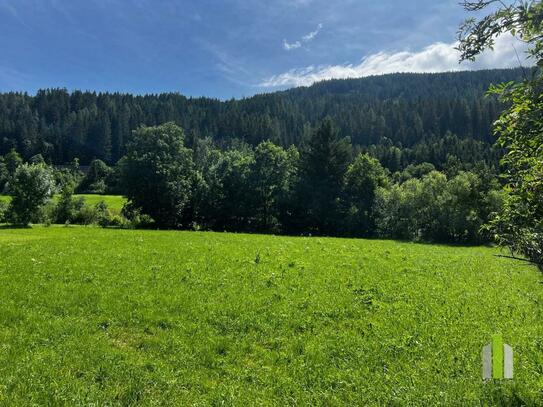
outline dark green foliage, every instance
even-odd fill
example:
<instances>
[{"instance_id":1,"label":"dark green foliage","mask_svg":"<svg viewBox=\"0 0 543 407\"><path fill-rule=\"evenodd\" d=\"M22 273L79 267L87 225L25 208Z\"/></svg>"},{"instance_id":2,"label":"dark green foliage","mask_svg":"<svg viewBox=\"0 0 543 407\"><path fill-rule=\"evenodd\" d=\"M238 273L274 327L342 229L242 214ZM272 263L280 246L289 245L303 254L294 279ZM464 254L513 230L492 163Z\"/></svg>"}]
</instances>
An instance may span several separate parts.
<instances>
[{"instance_id":1,"label":"dark green foliage","mask_svg":"<svg viewBox=\"0 0 543 407\"><path fill-rule=\"evenodd\" d=\"M396 172L393 176L394 180L398 183L402 183L412 178L421 178L425 175L429 174L431 172L437 170L433 164L426 162L420 164L414 165L413 164L409 165L401 172Z\"/></svg>"},{"instance_id":2,"label":"dark green foliage","mask_svg":"<svg viewBox=\"0 0 543 407\"><path fill-rule=\"evenodd\" d=\"M280 215L280 203L285 201L291 188L292 177L295 172L294 164L291 160L287 151L269 141L259 143L254 152L254 160L252 164L250 180L252 202L255 217L254 224L254 230L261 232L277 232L281 230L279 221Z\"/></svg>"},{"instance_id":3,"label":"dark green foliage","mask_svg":"<svg viewBox=\"0 0 543 407\"><path fill-rule=\"evenodd\" d=\"M543 77L538 77L510 89L500 90L502 97L510 102L511 107L504 112L496 124L496 131L499 137L499 142L507 148L507 153L504 157L503 162L505 170L504 176L507 181L507 192L504 209L492 223L490 229L499 243L510 248L514 252L522 254L536 263L543 269L543 111Z\"/></svg>"},{"instance_id":4,"label":"dark green foliage","mask_svg":"<svg viewBox=\"0 0 543 407\"><path fill-rule=\"evenodd\" d=\"M54 209L54 222L60 224L73 223L89 224L93 222L88 222L82 219L82 218L86 217L79 214L85 205L84 198L74 198L73 194L74 192L74 185L71 183L65 183L62 187L59 197Z\"/></svg>"},{"instance_id":5,"label":"dark green foliage","mask_svg":"<svg viewBox=\"0 0 543 407\"><path fill-rule=\"evenodd\" d=\"M494 129L498 137L498 144L507 151L502 162L505 170L504 177L507 182L507 193L503 209L492 223L489 229L500 244L507 247L514 253L519 253L540 266L543 271L543 95L543 78L540 69L524 75L522 83L510 82L491 87L490 93L497 94L508 107L501 115ZM543 66L543 2L534 0L508 3L492 1L475 0L463 2L468 11L488 10L489 14L478 20L473 18L466 21L459 32L460 48L462 59L476 59L485 49L492 48L496 37L503 34L515 36L528 45L528 54L539 67Z\"/></svg>"},{"instance_id":6,"label":"dark green foliage","mask_svg":"<svg viewBox=\"0 0 543 407\"><path fill-rule=\"evenodd\" d=\"M109 210L107 204L103 200L95 205L96 222L99 226L103 227L114 226L121 226L123 221L118 220L118 216L113 216Z\"/></svg>"},{"instance_id":7,"label":"dark green foliage","mask_svg":"<svg viewBox=\"0 0 543 407\"><path fill-rule=\"evenodd\" d=\"M33 156L28 160L28 163L33 164L46 164L44 159L42 155L41 154L37 154Z\"/></svg>"},{"instance_id":8,"label":"dark green foliage","mask_svg":"<svg viewBox=\"0 0 543 407\"><path fill-rule=\"evenodd\" d=\"M3 201L0 201L0 224L8 221L7 217L8 211L8 203Z\"/></svg>"},{"instance_id":9,"label":"dark green foliage","mask_svg":"<svg viewBox=\"0 0 543 407\"><path fill-rule=\"evenodd\" d=\"M437 171L433 171L420 178L410 178L400 184L396 184L389 188L381 188L377 195L376 206L378 230L381 236L403 239L430 241L453 242L480 242L486 238L481 232L481 227L490 220L501 207L501 196L495 181L485 185L477 174L468 172L461 172L451 179L447 179L446 175Z\"/></svg>"},{"instance_id":10,"label":"dark green foliage","mask_svg":"<svg viewBox=\"0 0 543 407\"><path fill-rule=\"evenodd\" d=\"M345 176L345 202L347 207L345 231L351 235L360 236L371 236L375 231L375 222L374 205L376 193L378 188L382 188L387 186L389 182L388 174L378 161L366 154L359 154L347 170Z\"/></svg>"},{"instance_id":11,"label":"dark green foliage","mask_svg":"<svg viewBox=\"0 0 543 407\"><path fill-rule=\"evenodd\" d=\"M16 150L12 149L5 155L4 160L4 162L6 166L9 176L13 176L14 175L16 170L23 162L23 161L20 155Z\"/></svg>"},{"instance_id":12,"label":"dark green foliage","mask_svg":"<svg viewBox=\"0 0 543 407\"><path fill-rule=\"evenodd\" d=\"M410 163L431 162L438 167L441 153L440 141L449 133L458 139L450 139L448 148L464 162L473 162L474 154L490 163L497 158L490 146L492 139L490 128L500 109L500 103L494 99L482 97L489 84L519 79L522 75L522 70L493 70L489 71L433 74L398 74L367 78L329 81L303 88L223 102L204 98L188 98L174 93L142 96L74 91L70 93L62 89L41 90L34 96L18 93L0 94L0 156L15 148L26 160L39 152L48 163L65 164L78 157L86 166L95 158L110 164L117 162L125 153L133 131L142 125L155 126L172 120L190 135L189 148L194 140L211 137L222 147L233 139L239 139L254 146L267 139L286 148L291 145L300 145L311 127L318 125L327 115L334 120L342 137L350 137L354 145L386 147L386 154L376 155L385 166L394 171ZM463 148L467 144L476 145L477 149Z\"/></svg>"},{"instance_id":13,"label":"dark green foliage","mask_svg":"<svg viewBox=\"0 0 543 407\"><path fill-rule=\"evenodd\" d=\"M462 3L467 12L479 12L483 10L488 10L489 14L479 19L469 18L461 25L458 36L459 42L458 48L461 53L461 60L474 60L485 50L493 47L497 37L503 34L511 34L529 45L528 52L538 63L543 55L543 39L542 35L543 5L540 0L532 0L505 2L498 0L464 0Z\"/></svg>"},{"instance_id":14,"label":"dark green foliage","mask_svg":"<svg viewBox=\"0 0 543 407\"><path fill-rule=\"evenodd\" d=\"M98 218L96 206L92 206L85 203L80 199L76 199L72 201L73 209L72 216L68 223L82 225L90 225L98 223Z\"/></svg>"},{"instance_id":15,"label":"dark green foliage","mask_svg":"<svg viewBox=\"0 0 543 407\"><path fill-rule=\"evenodd\" d=\"M78 167L70 166L63 167L51 168L55 181L57 187L57 191L61 191L67 186L73 189L77 184L78 186L83 178L83 174Z\"/></svg>"},{"instance_id":16,"label":"dark green foliage","mask_svg":"<svg viewBox=\"0 0 543 407\"><path fill-rule=\"evenodd\" d=\"M262 142L254 149L241 142L226 150L221 150L209 139L192 140L194 151L184 147L182 130L174 124L139 129L119 165L122 170L121 182L130 201L123 211L131 226L148 225L164 228L186 228L225 231L354 236L369 237L377 234L400 239L465 242L481 241L488 238L480 233L480 228L499 209L501 197L495 175L484 163L463 172L462 165L452 158L447 162L449 177L429 163L408 166L403 172L395 174L393 183L386 169L367 153L360 153L353 159L353 148L347 138L340 138L331 120L327 119L314 131L299 152L294 146L286 150L268 141Z\"/></svg>"},{"instance_id":17,"label":"dark green foliage","mask_svg":"<svg viewBox=\"0 0 543 407\"><path fill-rule=\"evenodd\" d=\"M55 209L55 213L56 223L63 223L70 222L74 215L75 205L73 198L74 186L69 184L65 184L62 189L60 193L60 197L58 201Z\"/></svg>"},{"instance_id":18,"label":"dark green foliage","mask_svg":"<svg viewBox=\"0 0 543 407\"><path fill-rule=\"evenodd\" d=\"M208 191L205 200L204 207L198 212L207 214L209 221L209 227L215 230L251 231L253 219L251 205L253 197L250 185L251 170L254 160L254 153L250 150L229 150L221 154L215 165L211 167L207 177Z\"/></svg>"},{"instance_id":19,"label":"dark green foliage","mask_svg":"<svg viewBox=\"0 0 543 407\"><path fill-rule=\"evenodd\" d=\"M500 187L492 169L482 162L469 166L450 154L445 164L445 172L438 172L431 163L411 165L391 176L376 158L351 146L349 139L340 137L332 121L327 119L309 134L300 151L293 146L286 150L270 141L261 142L255 149L243 142L234 142L225 150L221 149L209 138L191 140L193 149L185 148L183 131L173 123L151 128L142 127L135 132L125 157L120 160L115 171L119 173L117 184L122 186L129 201L120 214L111 211L94 196L92 203L87 205L82 198L73 199L73 187L81 178L77 163L53 171L60 194L47 212L51 222L113 226L203 229L226 231L370 237L376 235L404 239L449 242L479 242L489 238L479 230L499 210L501 203ZM100 160L94 160L79 187L83 191L103 192L114 171Z\"/></svg>"},{"instance_id":20,"label":"dark green foliage","mask_svg":"<svg viewBox=\"0 0 543 407\"><path fill-rule=\"evenodd\" d=\"M131 228L135 228L146 229L154 227L154 222L152 218L148 215L142 214L141 209L136 207L133 203L127 202L123 207L121 213L122 217L126 220L126 225Z\"/></svg>"},{"instance_id":21,"label":"dark green foliage","mask_svg":"<svg viewBox=\"0 0 543 407\"><path fill-rule=\"evenodd\" d=\"M317 234L332 235L337 234L342 215L340 202L345 173L351 161L352 151L351 145L348 139L340 138L337 130L330 119L326 119L313 133L307 145L302 151L300 165L300 181L297 187L297 199L303 203L303 213L299 215L305 220L306 231Z\"/></svg>"},{"instance_id":22,"label":"dark green foliage","mask_svg":"<svg viewBox=\"0 0 543 407\"><path fill-rule=\"evenodd\" d=\"M108 178L112 176L113 170L106 165L102 160L96 159L91 162L90 167L87 173L79 185L77 189L79 193L98 194L102 194L106 193L107 189L107 184Z\"/></svg>"},{"instance_id":23,"label":"dark green foliage","mask_svg":"<svg viewBox=\"0 0 543 407\"><path fill-rule=\"evenodd\" d=\"M171 122L157 127L140 128L134 132L132 141L128 146L127 155L123 161L122 176L122 182L128 199L137 207L141 208L143 213L151 216L158 226L167 227L179 227L188 225L191 217L190 208L190 203L196 176L191 151L184 146L184 137L183 130Z\"/></svg>"},{"instance_id":24,"label":"dark green foliage","mask_svg":"<svg viewBox=\"0 0 543 407\"><path fill-rule=\"evenodd\" d=\"M23 164L17 167L13 176L10 181L9 192L12 198L9 209L9 215L11 222L20 225L27 225L32 221L38 219L39 212L51 197L54 190L54 181L50 169L42 164L37 164L31 165L27 164Z\"/></svg>"},{"instance_id":25,"label":"dark green foliage","mask_svg":"<svg viewBox=\"0 0 543 407\"><path fill-rule=\"evenodd\" d=\"M5 160L1 155L0 158L0 194L3 192L6 185L9 179L10 174L9 173Z\"/></svg>"}]
</instances>

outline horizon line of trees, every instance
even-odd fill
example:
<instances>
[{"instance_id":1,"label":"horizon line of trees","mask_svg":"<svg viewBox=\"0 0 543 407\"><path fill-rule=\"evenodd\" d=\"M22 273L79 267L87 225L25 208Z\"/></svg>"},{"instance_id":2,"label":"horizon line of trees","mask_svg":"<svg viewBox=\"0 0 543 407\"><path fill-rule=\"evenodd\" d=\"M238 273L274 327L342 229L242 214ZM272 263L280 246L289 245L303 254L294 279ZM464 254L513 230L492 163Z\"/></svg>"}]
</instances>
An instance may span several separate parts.
<instances>
[{"instance_id":1,"label":"horizon line of trees","mask_svg":"<svg viewBox=\"0 0 543 407\"><path fill-rule=\"evenodd\" d=\"M30 195L43 195L42 191L28 181L28 172L34 171L31 178L44 180L50 195L55 193L47 180L54 179L57 193L61 195L50 222L88 223L90 211L74 201L73 192L122 193L130 200L123 210L124 224L160 228L334 236L382 237L424 241L479 243L489 239L481 229L501 207L501 189L494 171L483 162L468 166L452 155L441 172L431 163L415 164L391 173L377 159L353 146L348 138L341 137L332 120L328 119L312 131L310 138L299 148L292 146L284 148L269 141L263 141L254 148L243 142L225 149L218 147L210 138L197 140L191 148L187 147L184 131L173 123L152 127L141 127L135 131L126 155L112 169L99 159L93 161L86 175L79 173L76 161L71 167L53 170L39 156L27 164L13 151L0 160L0 184L4 172L8 192L14 196L11 207L5 210L5 217L15 223L27 223L33 220L29 213L41 213L35 207L44 206L44 201L38 201L30 212L19 213L17 196L22 195L20 184L26 184L36 192ZM95 217L104 225L122 225L123 221L117 219L112 223L105 220L103 206Z\"/></svg>"},{"instance_id":2,"label":"horizon line of trees","mask_svg":"<svg viewBox=\"0 0 543 407\"><path fill-rule=\"evenodd\" d=\"M97 158L112 166L125 154L134 130L141 126L154 126L173 121L187 133L185 143L190 149L197 139L211 138L223 149L236 142L244 142L254 147L262 141L269 140L285 148L291 145L301 146L311 135L312 129L328 116L334 120L342 137L350 137L353 144L365 149L385 150L383 154L395 155L398 149L406 155L401 158L405 165L430 162L438 166L445 151L438 146L442 139L454 137L455 155L466 154L460 159L473 162L481 157L488 162L496 162L498 156L492 148L493 140L491 125L503 108L497 98L485 98L484 93L492 83L500 83L520 78L523 71L517 69L433 74L396 74L357 79L327 81L310 87L261 95L239 100L222 101L205 98L188 98L176 93L140 96L120 93L69 92L65 89L41 89L34 96L16 92L0 93L0 156L14 149L26 160L39 153L51 165L69 164L77 157L84 166ZM478 157L470 157L473 146Z\"/></svg>"}]
</instances>

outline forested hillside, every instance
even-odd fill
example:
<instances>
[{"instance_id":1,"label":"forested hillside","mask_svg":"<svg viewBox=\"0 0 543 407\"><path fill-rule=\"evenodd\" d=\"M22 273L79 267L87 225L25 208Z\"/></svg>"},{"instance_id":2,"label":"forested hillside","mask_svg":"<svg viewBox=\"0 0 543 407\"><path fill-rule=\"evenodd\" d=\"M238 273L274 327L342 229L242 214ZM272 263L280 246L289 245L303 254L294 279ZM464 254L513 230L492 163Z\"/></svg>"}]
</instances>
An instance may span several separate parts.
<instances>
[{"instance_id":1,"label":"forested hillside","mask_svg":"<svg viewBox=\"0 0 543 407\"><path fill-rule=\"evenodd\" d=\"M40 90L34 97L24 93L0 93L0 156L15 148L26 159L40 153L49 163L62 164L78 158L83 165L97 158L113 164L123 155L133 130L142 125L150 126L173 121L186 130L189 146L197 138L211 137L220 145L231 144L234 139L254 145L268 139L281 146L298 145L308 138L311 128L328 115L337 123L341 136L351 138L352 143L366 149L393 171L414 163L431 162L439 168L451 155L468 164L483 161L495 163L500 154L490 147L493 142L490 127L500 110L499 102L492 98L485 98L484 93L490 84L520 79L521 69L432 74L396 74L357 79L327 81L309 87L255 96L247 99L226 101L204 98L188 98L176 93L140 96L119 93L69 92L63 89Z\"/></svg>"}]
</instances>

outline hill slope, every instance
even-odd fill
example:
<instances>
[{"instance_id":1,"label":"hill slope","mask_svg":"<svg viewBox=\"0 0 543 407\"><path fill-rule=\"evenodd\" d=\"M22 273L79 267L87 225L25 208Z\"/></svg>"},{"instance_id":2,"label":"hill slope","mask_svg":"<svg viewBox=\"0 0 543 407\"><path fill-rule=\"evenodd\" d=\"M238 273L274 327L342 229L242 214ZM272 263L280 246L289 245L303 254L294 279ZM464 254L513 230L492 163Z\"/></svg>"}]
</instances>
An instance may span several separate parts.
<instances>
[{"instance_id":1,"label":"hill slope","mask_svg":"<svg viewBox=\"0 0 543 407\"><path fill-rule=\"evenodd\" d=\"M0 94L0 156L14 148L27 157L40 153L57 164L69 162L76 156L85 164L95 157L114 163L121 157L132 130L141 125L154 125L173 120L183 126L189 135L189 144L195 137L211 137L223 143L237 138L253 145L268 138L281 145L299 144L314 125L329 114L339 125L342 135L351 137L353 143L363 146L374 145L412 147L423 141L433 143L451 133L460 137L486 142L493 141L489 128L499 109L496 100L481 96L490 84L519 79L522 73L520 69L432 74L396 74L356 79L327 81L309 87L255 96L248 99L225 101L203 98L190 99L175 93L157 95L137 96L125 94L100 94L78 91L70 93L61 89L39 91L36 96L14 93Z\"/></svg>"}]
</instances>

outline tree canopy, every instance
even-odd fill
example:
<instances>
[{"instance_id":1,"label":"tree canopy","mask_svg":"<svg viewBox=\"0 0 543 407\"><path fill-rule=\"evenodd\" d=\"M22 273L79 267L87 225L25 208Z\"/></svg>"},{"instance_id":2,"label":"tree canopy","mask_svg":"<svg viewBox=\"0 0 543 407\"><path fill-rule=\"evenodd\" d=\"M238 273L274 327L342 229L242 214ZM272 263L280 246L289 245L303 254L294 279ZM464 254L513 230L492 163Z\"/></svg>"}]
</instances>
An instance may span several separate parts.
<instances>
[{"instance_id":1,"label":"tree canopy","mask_svg":"<svg viewBox=\"0 0 543 407\"><path fill-rule=\"evenodd\" d=\"M543 78L539 68L526 76L521 82L510 82L491 87L490 93L497 94L507 107L496 122L494 128L499 143L506 151L502 161L507 193L503 209L493 221L490 228L498 242L510 248L512 252L524 255L543 269ZM486 49L492 47L497 36L505 34L514 36L528 45L528 53L536 65L542 67L543 57L543 4L537 0L509 3L478 0L464 2L465 8L469 11L491 10L491 12L479 20L471 18L461 28L459 35L462 59L475 59Z\"/></svg>"}]
</instances>

